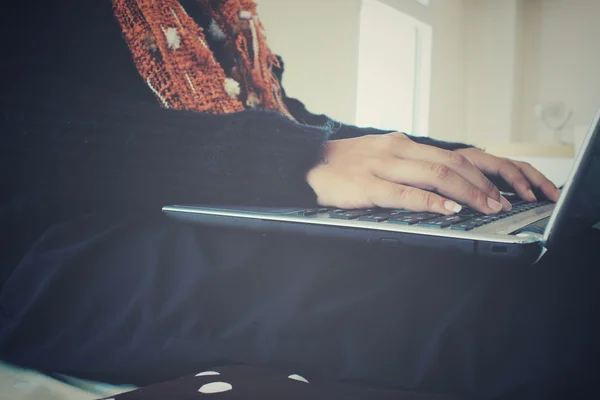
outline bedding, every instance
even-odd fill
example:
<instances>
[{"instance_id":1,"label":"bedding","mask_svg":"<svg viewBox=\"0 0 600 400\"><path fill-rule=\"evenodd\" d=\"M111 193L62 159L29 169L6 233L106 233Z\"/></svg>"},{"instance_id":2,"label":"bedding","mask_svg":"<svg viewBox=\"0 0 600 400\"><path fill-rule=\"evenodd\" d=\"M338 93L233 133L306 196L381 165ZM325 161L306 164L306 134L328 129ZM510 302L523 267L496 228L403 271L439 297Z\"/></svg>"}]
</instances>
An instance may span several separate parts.
<instances>
[{"instance_id":1,"label":"bedding","mask_svg":"<svg viewBox=\"0 0 600 400\"><path fill-rule=\"evenodd\" d=\"M0 399L21 400L80 400L97 399L102 397L113 396L118 394L136 389L136 386L115 386L102 383L78 379L63 375L57 374L53 377L31 370L20 368L10 364L0 362Z\"/></svg>"},{"instance_id":2,"label":"bedding","mask_svg":"<svg viewBox=\"0 0 600 400\"><path fill-rule=\"evenodd\" d=\"M246 399L269 400L278 400L282 399L291 400L318 400L322 399L333 400L434 400L448 400L457 398L443 395L409 392L386 389L378 389L349 384L320 381L289 371L282 370L278 371L246 366L228 366L206 370L178 379L138 389L130 392L108 397L103 400L165 400L218 399L237 400Z\"/></svg>"}]
</instances>

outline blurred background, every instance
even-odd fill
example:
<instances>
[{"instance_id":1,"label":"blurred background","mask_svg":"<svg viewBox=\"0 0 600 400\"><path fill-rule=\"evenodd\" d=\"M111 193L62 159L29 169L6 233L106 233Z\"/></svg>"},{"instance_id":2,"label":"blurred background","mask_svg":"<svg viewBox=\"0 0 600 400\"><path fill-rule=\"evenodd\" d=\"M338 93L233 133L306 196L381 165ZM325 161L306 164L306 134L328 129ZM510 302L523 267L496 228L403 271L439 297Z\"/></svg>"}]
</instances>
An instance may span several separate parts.
<instances>
[{"instance_id":1,"label":"blurred background","mask_svg":"<svg viewBox=\"0 0 600 400\"><path fill-rule=\"evenodd\" d=\"M289 95L303 101L311 111L324 114L346 123L382 128L478 145L490 152L531 162L557 183L562 184L567 177L575 154L600 103L600 0L257 0L259 13L264 24L271 48L285 59L284 85Z\"/></svg>"}]
</instances>

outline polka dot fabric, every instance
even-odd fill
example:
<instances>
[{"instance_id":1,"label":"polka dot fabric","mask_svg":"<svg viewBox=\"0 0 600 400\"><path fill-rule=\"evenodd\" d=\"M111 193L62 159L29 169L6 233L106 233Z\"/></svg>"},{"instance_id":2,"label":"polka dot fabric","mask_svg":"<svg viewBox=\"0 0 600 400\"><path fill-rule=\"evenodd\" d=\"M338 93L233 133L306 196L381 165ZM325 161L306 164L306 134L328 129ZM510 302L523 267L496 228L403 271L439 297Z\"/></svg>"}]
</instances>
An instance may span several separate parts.
<instances>
[{"instance_id":1,"label":"polka dot fabric","mask_svg":"<svg viewBox=\"0 0 600 400\"><path fill-rule=\"evenodd\" d=\"M192 375L175 380L150 386L116 396L115 400L160 400L223 399L240 400L245 399L284 400L359 400L449 400L458 398L440 395L371 388L355 385L320 381L298 371L278 371L267 369L244 366L231 366L201 370Z\"/></svg>"}]
</instances>

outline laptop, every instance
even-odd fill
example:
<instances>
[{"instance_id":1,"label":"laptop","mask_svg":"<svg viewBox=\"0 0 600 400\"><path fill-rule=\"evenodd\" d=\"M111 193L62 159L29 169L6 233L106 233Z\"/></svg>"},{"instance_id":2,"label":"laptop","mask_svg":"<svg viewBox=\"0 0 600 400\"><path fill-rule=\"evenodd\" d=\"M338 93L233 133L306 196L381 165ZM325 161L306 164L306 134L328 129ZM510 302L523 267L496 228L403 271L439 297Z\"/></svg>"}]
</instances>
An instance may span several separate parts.
<instances>
[{"instance_id":1,"label":"laptop","mask_svg":"<svg viewBox=\"0 0 600 400\"><path fill-rule=\"evenodd\" d=\"M457 214L450 216L432 213L380 208L347 210L326 207L312 208L282 208L193 205L170 205L163 207L163 212L168 216L183 222L256 230L263 233L274 232L291 232L335 238L346 238L377 245L411 247L436 248L486 256L538 260L550 247L587 227L600 226L600 122L600 107L578 152L568 179L556 204L544 200L533 203L523 201L513 194L504 194L513 205L512 211L488 216L465 207Z\"/></svg>"}]
</instances>

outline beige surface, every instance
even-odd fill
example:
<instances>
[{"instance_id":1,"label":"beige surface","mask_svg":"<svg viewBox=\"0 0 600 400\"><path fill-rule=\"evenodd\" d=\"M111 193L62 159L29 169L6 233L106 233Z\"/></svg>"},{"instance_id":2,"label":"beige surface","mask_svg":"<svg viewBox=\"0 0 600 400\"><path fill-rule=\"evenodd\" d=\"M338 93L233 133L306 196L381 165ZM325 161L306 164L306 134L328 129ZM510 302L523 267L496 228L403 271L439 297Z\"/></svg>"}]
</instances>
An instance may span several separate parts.
<instances>
[{"instance_id":1,"label":"beige surface","mask_svg":"<svg viewBox=\"0 0 600 400\"><path fill-rule=\"evenodd\" d=\"M499 156L508 157L548 157L552 158L556 157L563 158L572 158L575 154L573 145L549 145L534 143L495 143L476 143L477 147L484 149L489 153Z\"/></svg>"},{"instance_id":2,"label":"beige surface","mask_svg":"<svg viewBox=\"0 0 600 400\"><path fill-rule=\"evenodd\" d=\"M135 389L132 387L118 387L94 382L75 379L70 380L79 387L70 385L37 372L20 368L4 363L0 363L0 400L89 400L107 397Z\"/></svg>"}]
</instances>

